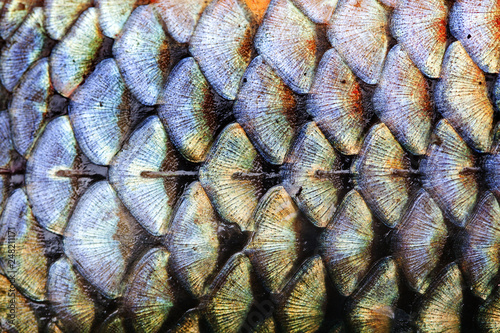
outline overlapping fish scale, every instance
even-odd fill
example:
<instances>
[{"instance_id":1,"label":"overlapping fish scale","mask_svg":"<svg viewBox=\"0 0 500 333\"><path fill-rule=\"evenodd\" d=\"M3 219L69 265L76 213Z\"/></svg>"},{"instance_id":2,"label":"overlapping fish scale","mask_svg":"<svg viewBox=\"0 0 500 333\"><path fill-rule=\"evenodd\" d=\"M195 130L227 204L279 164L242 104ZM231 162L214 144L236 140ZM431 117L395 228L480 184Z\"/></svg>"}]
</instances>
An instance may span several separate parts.
<instances>
[{"instance_id":1,"label":"overlapping fish scale","mask_svg":"<svg viewBox=\"0 0 500 333\"><path fill-rule=\"evenodd\" d=\"M94 331L109 332L134 328L134 331L154 331L160 329L202 332L209 327L220 332L238 331L240 329L256 332L297 331L297 332L316 331L318 329L335 332L346 330L374 331L399 330L404 321L425 331L439 331L444 327L459 331L462 320L472 314L460 312L462 301L468 302L472 293L483 299L477 319L479 326L486 331L496 329L498 294L494 287L497 273L496 208L486 207L485 201L497 202L491 192L481 197L481 176L495 193L497 140L491 140L494 119L489 94L493 77L480 71L495 71L484 66L483 56L491 57L496 52L496 41L489 34L495 34L493 29L486 34L468 38L465 28L451 28L451 33L465 46L458 62L470 57L466 66L470 71L459 69L463 75L457 79L450 74L457 74L446 58L440 81L426 79L438 77L444 45L448 42L442 27L446 27L446 7L443 2L424 0L418 3L406 0L234 0L227 13L228 17L238 12L245 25L240 39L226 45L223 53L245 60L237 66L237 72L216 70L210 79L208 72L216 67L224 66L224 61L216 57L211 60L214 68L204 70L194 54L188 54L188 48L192 51L199 24L216 4L228 3L222 0L211 1L191 0L195 7L181 9L182 6L169 8L170 16L156 16L165 35L170 42L169 33L177 42L186 42L180 64L199 63L201 76L207 75L202 91L213 90L220 94L220 82L232 82L234 97L222 94L224 98L235 99L249 82L242 73L259 52L258 40L276 36L274 47L261 54L283 81L283 89L306 95L297 97L298 113L303 116L304 104L300 104L306 99L308 111L319 111L311 108L331 107L332 99L340 100L346 91L348 100L340 101L346 115L357 119L356 135L339 125L333 136L327 120L321 124L321 115L310 112L318 124L318 127L309 122L302 132L287 129L273 135L289 135L290 142L298 142L297 147L283 147L285 167L272 166L251 132L255 130L238 119L242 123L229 125L215 141L218 130L235 119L216 119L210 128L212 137L200 134L198 138L207 139L200 156L206 155L206 158L189 158L190 155L181 150L192 149L192 144L181 137L176 147L189 162L181 160L169 165L171 170L147 170L147 178L140 174L135 185L144 186L152 175L159 184L169 177L187 190L183 198L177 190L172 196L172 206L179 199L175 215L165 238L167 219L161 219L161 226L148 236L113 193L114 203L108 205L121 222L106 226L110 219L101 219L106 230L98 235L88 235L91 229L83 216L93 216L104 209L101 206L111 200L104 199L94 205L98 208L85 208L71 218L81 224L79 230L75 223L63 233L64 226L79 195L72 194L70 206L63 208L64 219L54 229L63 234L66 254L52 265L51 270L60 269L56 283L49 271L49 299L46 305L51 311L50 323L43 317L41 322L48 332ZM299 204L303 189L291 186L285 169L310 162L307 158L318 157L300 145L302 134L314 128L314 140L341 162L354 162L351 170L334 170L329 168L317 174L313 166L303 172L311 172L311 183L323 181L327 184L333 177L346 177L349 181L333 184L338 196L334 202L348 201L355 204L351 211L361 208L362 212L355 212L358 221L342 206L334 216L335 205L328 204L328 212L316 226L311 211L323 211L327 201L318 200L309 205ZM293 215L305 229L293 227L296 233L289 244L306 239L300 260L289 265L287 273L273 271L280 287L271 288L264 278L263 267L272 265L272 260L288 258L268 255L272 259L255 259L255 254L269 249L267 246L276 246L276 233L269 233L264 223L255 223L259 209L257 203L261 196L263 201L280 189L284 197L286 193L288 199L267 218L276 218L276 211L286 211L293 207ZM417 149L404 141L403 138L415 136L407 123L398 122L399 130L392 124L393 117L383 117L381 110L389 110L387 96L405 84L408 96L426 96L418 99L415 108L429 113L426 119L428 129ZM111 7L104 0L94 1L103 35L120 39L121 29L134 7L150 2L141 0L128 2L120 15L106 16ZM317 58L322 55L317 46L327 40L321 40L323 24L329 20L329 36L335 50L329 50L326 57L337 71L332 75L320 70L311 91L302 83L309 80L293 73L293 68L310 68L312 77L315 77ZM9 156L4 166L0 166L1 179L7 181L3 189L9 189L12 196L20 194L15 173L24 160L9 148L13 136L8 134L0 141L0 157ZM96 271L107 273L106 269L97 269L102 262L107 262L99 250L94 257L85 246L94 247L93 240L106 238L104 248L117 241L120 254L129 257L125 266L118 260L109 263L109 266L126 272L103 278ZM69 177L83 171L80 164L83 157L72 134L65 141L49 140L55 147L64 147L65 143L71 143L75 159L49 182L65 179L75 187L75 178ZM208 58L223 49L215 43L201 44L199 37L209 39L217 35L223 40L218 29L223 25L221 16L212 16L212 20L198 36L198 54ZM472 17L481 17L480 23L491 21L495 6L474 16L464 10L458 14L459 6L474 5L474 0L457 0L451 10L459 26L474 30L484 27L471 27ZM470 108L456 118L458 105L455 103L463 97L463 91L473 91L472 100L478 105L480 114L487 114L482 130L479 126L478 108ZM388 46L396 41L400 43L392 48L405 56L405 63L413 62L412 66L400 68L401 75L396 76L391 71L391 54L386 57ZM209 278L199 283L200 275L193 261L184 261L192 253L209 256ZM392 195L391 200L386 200L385 192L378 192L366 185L378 177L386 191L399 187L403 196ZM350 266L327 259L350 260L342 257L356 240L359 254ZM276 295L276 309L259 313L262 297L268 297L269 289ZM366 147L373 133L384 127L386 141L371 150ZM397 300L402 281L423 296ZM24 155L29 158L27 179L33 177L33 163L45 160L27 148ZM40 311L28 312L28 328L20 326L19 330L28 332L39 323ZM461 252L450 257L441 258L444 244L449 242L459 246ZM97 53L87 58L92 62L85 70L85 80L76 83L75 88L92 81L87 78L96 64ZM188 310L176 297L190 291L196 302L187 306L197 308ZM133 247L154 238L157 252ZM440 112L447 120L438 122L440 115L429 115L433 110L429 97L435 98ZM35 142L45 126L45 119L34 126L31 142ZM357 265L356 281L347 281L341 274ZM329 319L333 298L335 305L345 308L342 316L337 313L333 321ZM307 50L315 50L302 59L292 51L302 44ZM141 120L153 114L157 124L159 109L144 108L145 114L138 115ZM320 244L323 258L315 256L305 243ZM272 13L280 8L294 15L283 15L276 22L271 22ZM239 237L235 244L223 234L230 227ZM105 299L125 295L126 302L118 297L119 312L114 312L115 301L101 300L103 294ZM416 298L423 301L419 307L412 307L412 313L401 315ZM378 37L361 46L355 43L365 40L368 29ZM391 232L394 247L385 249L388 229L394 227ZM77 256L69 244L77 238L82 242ZM423 254L417 264L408 255L411 249ZM448 222L457 224L465 237L460 239ZM423 19L415 8L422 4L429 14ZM284 32L287 26L307 23L302 29ZM245 106L252 107L262 96L248 98ZM427 190L410 191L409 186L422 183ZM397 201L396 213L391 213L386 201ZM333 287L343 295L350 295L346 303L343 296L332 295L329 290ZM152 138L144 138L142 145L146 155ZM168 122L177 117L174 109L164 123L169 134ZM69 15L63 19L69 27L78 15ZM451 260L459 264L451 263L434 279L436 267L445 267ZM193 199L193 189L197 194L207 192L202 201ZM488 54L475 44L493 45ZM388 18L392 15L392 32L396 40L391 41ZM477 238L488 238L480 244L485 246L470 246ZM262 121L273 122L273 116L263 112ZM29 8L19 8L21 16L31 15ZM119 287L107 291L105 284L111 281ZM128 117L121 122L128 127L136 124ZM157 100L145 104L156 104L159 101L165 107L170 99ZM489 133L476 141L474 131ZM287 65L273 65L271 62L284 58ZM53 107L47 97L40 108ZM5 312L0 312L0 326L5 325ZM190 78L181 73L179 82L189 82ZM264 242L256 240L267 233L272 235ZM253 35L256 31L266 31L252 42ZM381 257L380 253L394 255L371 264ZM464 255L473 247L480 254ZM195 240L186 245L184 233ZM373 43L378 46L359 58ZM182 15L172 18L172 13L180 8ZM354 179L360 193L351 191ZM138 38L148 39L151 35L141 32ZM107 320L103 324L94 322L94 317ZM59 32L63 41L71 32ZM434 92L427 91L427 86L439 86ZM188 188L194 177L201 182ZM179 89L180 94L188 90L182 83ZM198 243L203 238L208 245L204 248ZM462 288L462 274L466 285L472 291ZM108 18L113 22L106 29L104 23ZM93 186L86 192L90 196L96 191ZM262 197L270 185L278 185ZM20 93L18 109L25 99ZM7 0L9 4L23 3L23 1ZM121 175L114 173L115 186ZM236 28L238 21L230 22L229 26ZM190 162L201 162L199 175L198 167ZM487 7L489 2L480 3L479 8ZM44 150L45 155L52 153L50 147ZM156 282L143 282L153 276ZM97 138L96 147L105 142ZM208 219L217 223L205 223L201 220ZM162 74L162 83L170 78ZM111 162L103 160L98 164L106 165ZM101 115L93 116L99 124ZM109 154L109 161L119 148ZM137 93L137 98L144 98L145 94ZM215 275L218 275L210 287L209 283ZM332 82L338 89L326 86ZM431 36L423 41L418 36ZM500 101L498 96L494 96L494 103ZM485 263L478 266L474 259ZM317 195L313 185L311 195ZM62 94L70 97L73 91ZM378 117L371 115L375 108ZM81 197L80 202L92 199ZM487 160L482 166L477 161ZM428 135L434 126L434 135ZM245 240L251 240L245 249ZM118 148L125 137L119 139ZM107 184L110 194L114 190ZM138 154L131 152L130 159ZM301 18L291 23L293 17ZM360 22L370 22L360 27ZM346 144L340 140L351 139ZM407 22L419 22L410 26ZM476 225L488 225L480 229ZM395 269L401 269L401 277ZM73 77L78 82L80 75ZM129 220L132 227L123 221ZM233 254L242 250L224 263ZM428 78L417 72L417 68ZM398 309L400 303L405 310ZM69 196L62 196L64 202ZM156 203L149 206L158 208ZM375 61L370 56L376 54ZM28 204L33 204L30 196ZM56 118L59 121L67 116Z\"/></svg>"},{"instance_id":2,"label":"overlapping fish scale","mask_svg":"<svg viewBox=\"0 0 500 333\"><path fill-rule=\"evenodd\" d=\"M252 37L255 33L253 25L255 19L245 6L241 4L239 0L213 0L203 13L190 40L190 52L198 63L203 73L218 94L229 100L235 99L243 74L251 60L252 44Z\"/></svg>"},{"instance_id":3,"label":"overlapping fish scale","mask_svg":"<svg viewBox=\"0 0 500 333\"><path fill-rule=\"evenodd\" d=\"M146 105L152 105L156 104L169 70L170 60L170 49L169 40L164 30L158 13L156 9L153 5L144 5L136 8L132 13L125 24L122 32L116 40L113 46L113 53L125 83L135 97L142 103Z\"/></svg>"},{"instance_id":4,"label":"overlapping fish scale","mask_svg":"<svg viewBox=\"0 0 500 333\"><path fill-rule=\"evenodd\" d=\"M255 37L255 46L258 52L292 90L301 94L307 93L310 89L316 68L318 48L318 41L314 23L299 11L290 0L273 0Z\"/></svg>"},{"instance_id":5,"label":"overlapping fish scale","mask_svg":"<svg viewBox=\"0 0 500 333\"><path fill-rule=\"evenodd\" d=\"M42 132L49 116L50 108L50 100L54 93L54 90L51 83L48 58L42 58L34 64L24 75L21 79L19 84L15 89L13 93L11 104L9 108L9 114L12 125L12 135L13 143L17 151L26 158L29 156L36 141Z\"/></svg>"},{"instance_id":6,"label":"overlapping fish scale","mask_svg":"<svg viewBox=\"0 0 500 333\"><path fill-rule=\"evenodd\" d=\"M94 7L90 7L82 13L66 35L53 49L50 58L51 77L54 87L59 93L65 97L69 97L78 86L82 83L84 79L92 70L97 55L99 50L102 45L104 37L98 21L98 10Z\"/></svg>"},{"instance_id":7,"label":"overlapping fish scale","mask_svg":"<svg viewBox=\"0 0 500 333\"><path fill-rule=\"evenodd\" d=\"M0 60L0 76L2 83L7 90L12 91L18 83L24 72L37 60L41 57L44 44L47 38L46 32L44 28L44 13L41 7L36 7L31 12L2 49Z\"/></svg>"}]
</instances>

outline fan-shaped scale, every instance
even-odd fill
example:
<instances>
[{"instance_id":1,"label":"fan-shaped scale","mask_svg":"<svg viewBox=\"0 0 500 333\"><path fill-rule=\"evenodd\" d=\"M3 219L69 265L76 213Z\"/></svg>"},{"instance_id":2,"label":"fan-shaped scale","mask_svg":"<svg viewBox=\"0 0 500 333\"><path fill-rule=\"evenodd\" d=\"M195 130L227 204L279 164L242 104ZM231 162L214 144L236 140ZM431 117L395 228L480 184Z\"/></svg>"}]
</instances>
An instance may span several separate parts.
<instances>
[{"instance_id":1,"label":"fan-shaped scale","mask_svg":"<svg viewBox=\"0 0 500 333\"><path fill-rule=\"evenodd\" d=\"M58 319L59 324L62 331L72 331L86 333L90 332L95 319L96 305L92 299L88 285L82 277L75 270L71 263L67 258L63 256L51 265L49 272L49 278L47 288L48 298L54 312Z\"/></svg>"},{"instance_id":2,"label":"fan-shaped scale","mask_svg":"<svg viewBox=\"0 0 500 333\"><path fill-rule=\"evenodd\" d=\"M71 97L68 111L77 142L85 155L95 164L108 165L113 157L119 150L123 141L128 133L131 121L131 96L122 79L115 60L110 58L102 61L79 88L75 91Z\"/></svg>"},{"instance_id":3,"label":"fan-shaped scale","mask_svg":"<svg viewBox=\"0 0 500 333\"><path fill-rule=\"evenodd\" d=\"M45 0L44 4L45 20L45 26L48 33L53 40L61 40L74 22L78 19L79 15L93 4L93 0Z\"/></svg>"},{"instance_id":4,"label":"fan-shaped scale","mask_svg":"<svg viewBox=\"0 0 500 333\"><path fill-rule=\"evenodd\" d=\"M244 72L251 60L253 28L251 24L255 23L250 12L236 0L213 0L204 11L190 40L190 52L196 60L208 81L217 93L230 101L235 99Z\"/></svg>"},{"instance_id":5,"label":"fan-shaped scale","mask_svg":"<svg viewBox=\"0 0 500 333\"><path fill-rule=\"evenodd\" d=\"M33 9L13 35L2 48L0 59L0 78L3 85L8 91L12 92L18 83L22 76L28 69L31 65L41 57L44 44L47 38L45 30L43 26L44 14L43 9L38 7Z\"/></svg>"},{"instance_id":6,"label":"fan-shaped scale","mask_svg":"<svg viewBox=\"0 0 500 333\"><path fill-rule=\"evenodd\" d=\"M320 327L325 316L327 299L326 291L327 273L320 256L316 255L305 262L287 286L288 293L280 305L277 310L277 314L280 319L281 324L286 332L307 333L316 332Z\"/></svg>"},{"instance_id":7,"label":"fan-shaped scale","mask_svg":"<svg viewBox=\"0 0 500 333\"><path fill-rule=\"evenodd\" d=\"M98 20L98 11L95 7L90 7L81 14L75 23L64 37L53 49L50 58L51 77L54 88L65 97L69 97L78 86L82 83L84 79L92 70L96 56L97 56L104 39Z\"/></svg>"},{"instance_id":8,"label":"fan-shaped scale","mask_svg":"<svg viewBox=\"0 0 500 333\"><path fill-rule=\"evenodd\" d=\"M212 147L205 162L200 168L199 179L218 213L225 221L238 224L242 230L254 231L255 226L251 217L262 194L262 178L246 179L237 175L261 171L261 165L257 152L251 144L242 127L236 122L225 127Z\"/></svg>"},{"instance_id":9,"label":"fan-shaped scale","mask_svg":"<svg viewBox=\"0 0 500 333\"><path fill-rule=\"evenodd\" d=\"M167 317L174 304L174 290L171 284L169 275L167 272L167 266L169 258L169 253L163 248L153 248L146 253L136 265L128 282L127 290L124 296L124 303L127 310L131 313L132 325L135 332L146 333L155 333L159 331L163 323Z\"/></svg>"},{"instance_id":10,"label":"fan-shaped scale","mask_svg":"<svg viewBox=\"0 0 500 333\"><path fill-rule=\"evenodd\" d=\"M153 5L138 6L131 14L123 28L123 30L113 45L113 54L115 58L126 85L137 99L137 100L146 105L152 105L156 104L167 75L169 70L170 62L170 57L169 42L167 36L164 31L158 13Z\"/></svg>"},{"instance_id":11,"label":"fan-shaped scale","mask_svg":"<svg viewBox=\"0 0 500 333\"><path fill-rule=\"evenodd\" d=\"M343 295L348 296L354 291L358 284L368 271L372 262L372 245L375 235L373 217L368 207L359 193L352 189L345 197L332 220L321 234L319 242L319 249L331 278L338 291Z\"/></svg>"},{"instance_id":12,"label":"fan-shaped scale","mask_svg":"<svg viewBox=\"0 0 500 333\"><path fill-rule=\"evenodd\" d=\"M108 181L101 181L91 185L79 200L64 232L64 252L83 277L105 296L113 299L122 295L122 281L125 275L127 266L133 260L137 248L140 244L141 231L139 226L123 205Z\"/></svg>"},{"instance_id":13,"label":"fan-shaped scale","mask_svg":"<svg viewBox=\"0 0 500 333\"><path fill-rule=\"evenodd\" d=\"M423 186L429 193L451 221L458 226L465 226L467 220L475 205L478 194L479 188L475 174L467 170L475 167L475 157L472 151L453 128L447 120L442 120L435 126L434 133L435 138L429 145L425 159L420 163L420 169L423 174L422 181Z\"/></svg>"},{"instance_id":14,"label":"fan-shaped scale","mask_svg":"<svg viewBox=\"0 0 500 333\"><path fill-rule=\"evenodd\" d=\"M391 257L385 257L374 264L374 265L361 285L348 301L345 310L348 326L352 331L361 332L390 332L393 322L396 304L399 297L398 274L396 263Z\"/></svg>"},{"instance_id":15,"label":"fan-shaped scale","mask_svg":"<svg viewBox=\"0 0 500 333\"><path fill-rule=\"evenodd\" d=\"M111 162L109 173L110 182L116 190L120 198L131 213L144 228L154 235L164 235L171 217L179 189L178 179L174 177L145 177L144 173L151 172L177 171L178 160L173 147L158 117L152 116L146 119L134 132Z\"/></svg>"},{"instance_id":16,"label":"fan-shaped scale","mask_svg":"<svg viewBox=\"0 0 500 333\"><path fill-rule=\"evenodd\" d=\"M48 58L42 58L34 64L32 68L28 70L22 78L18 87L14 90L11 104L9 108L9 114L12 124L12 139L14 146L19 153L25 157L28 158L36 141L42 132L49 112L50 100L54 92L50 79L49 64Z\"/></svg>"},{"instance_id":17,"label":"fan-shaped scale","mask_svg":"<svg viewBox=\"0 0 500 333\"><path fill-rule=\"evenodd\" d=\"M461 273L456 263L451 263L445 267L430 287L424 296L424 299L418 311L416 322L417 330L423 332L461 332L461 320L463 301L463 281Z\"/></svg>"},{"instance_id":18,"label":"fan-shaped scale","mask_svg":"<svg viewBox=\"0 0 500 333\"><path fill-rule=\"evenodd\" d=\"M498 24L500 17L500 3L496 0L460 0L455 2L451 8L449 23L451 34L461 42L467 52L477 65L484 71L490 73L498 73L500 69L500 43L499 39L500 33L500 28Z\"/></svg>"},{"instance_id":19,"label":"fan-shaped scale","mask_svg":"<svg viewBox=\"0 0 500 333\"><path fill-rule=\"evenodd\" d=\"M401 145L414 155L422 155L426 152L432 130L433 108L429 91L430 87L422 74L412 61L403 47L399 44L391 49L387 57L379 84L376 89L373 98L375 112L381 121L389 128Z\"/></svg>"},{"instance_id":20,"label":"fan-shaped scale","mask_svg":"<svg viewBox=\"0 0 500 333\"><path fill-rule=\"evenodd\" d=\"M296 138L292 149L286 158L282 170L282 183L299 207L314 224L319 227L325 227L331 219L336 209L337 205L338 196L337 192L340 186L340 177L331 175L326 178L320 175L321 172L325 173L338 171L339 163L339 159L337 154L328 141L314 122L309 122L303 126Z\"/></svg>"},{"instance_id":21,"label":"fan-shaped scale","mask_svg":"<svg viewBox=\"0 0 500 333\"><path fill-rule=\"evenodd\" d=\"M308 18L289 0L273 0L267 11L262 24L259 28L254 41L255 47L259 53L265 60L294 92L302 94L309 93L316 69L317 59L317 49L318 39L314 23Z\"/></svg>"},{"instance_id":22,"label":"fan-shaped scale","mask_svg":"<svg viewBox=\"0 0 500 333\"><path fill-rule=\"evenodd\" d=\"M421 189L413 199L411 204L397 228L394 238L394 256L398 264L402 269L407 282L412 289L420 293L424 293L427 289L433 277L432 273L436 267L441 257L448 235L447 228L441 210L430 196L425 190Z\"/></svg>"},{"instance_id":23,"label":"fan-shaped scale","mask_svg":"<svg viewBox=\"0 0 500 333\"><path fill-rule=\"evenodd\" d=\"M268 191L262 198L258 205L253 218L256 224L256 230L251 240L244 250L252 262L258 276L262 279L262 283L269 292L273 294L279 294L287 282L291 277L298 263L298 257L300 253L300 220L298 217L298 209L288 194L282 186L275 186Z\"/></svg>"},{"instance_id":24,"label":"fan-shaped scale","mask_svg":"<svg viewBox=\"0 0 500 333\"><path fill-rule=\"evenodd\" d=\"M500 264L500 207L497 200L491 192L487 192L479 201L474 212L465 228L463 238L460 248L461 266L465 277L473 293L477 296L486 299L497 285L496 278Z\"/></svg>"},{"instance_id":25,"label":"fan-shaped scale","mask_svg":"<svg viewBox=\"0 0 500 333\"><path fill-rule=\"evenodd\" d=\"M440 74L443 59L446 47L447 37L447 25L448 9L444 0L429 0L417 1L403 0L400 5L396 6L391 19L391 30L393 35L407 52L409 57L418 68L427 76L431 78L438 78Z\"/></svg>"},{"instance_id":26,"label":"fan-shaped scale","mask_svg":"<svg viewBox=\"0 0 500 333\"><path fill-rule=\"evenodd\" d=\"M382 70L389 43L388 28L389 11L381 4L376 0L345 0L340 3L331 18L328 33L328 38L333 47L338 51L347 64L358 77L368 84L374 84L378 83Z\"/></svg>"},{"instance_id":27,"label":"fan-shaped scale","mask_svg":"<svg viewBox=\"0 0 500 333\"><path fill-rule=\"evenodd\" d=\"M32 206L32 210L38 222L46 229L57 234L62 234L76 200L76 184L71 178L58 175L58 171L71 170L79 167L79 157L77 151L77 145L68 116L63 116L53 119L47 126L37 141L27 162L25 178L27 195Z\"/></svg>"},{"instance_id":28,"label":"fan-shaped scale","mask_svg":"<svg viewBox=\"0 0 500 333\"><path fill-rule=\"evenodd\" d=\"M273 70L264 60L262 56L258 56L251 63L247 69L233 109L236 119L246 132L262 156L269 162L273 164L282 164L286 155L289 150L298 127L298 122L295 109L296 103L293 93Z\"/></svg>"},{"instance_id":29,"label":"fan-shaped scale","mask_svg":"<svg viewBox=\"0 0 500 333\"><path fill-rule=\"evenodd\" d=\"M491 145L491 134L493 127L493 107L488 97L488 91L484 74L469 56L460 42L456 41L449 46L446 52L441 73L441 79L437 82L434 95L437 107L440 112L471 147L481 152L488 152Z\"/></svg>"},{"instance_id":30,"label":"fan-shaped scale","mask_svg":"<svg viewBox=\"0 0 500 333\"><path fill-rule=\"evenodd\" d=\"M218 332L237 333L243 325L254 301L251 285L251 277L253 270L250 261L245 255L240 252L233 255L224 266L214 281L211 287L212 291L204 311L205 317L214 331Z\"/></svg>"},{"instance_id":31,"label":"fan-shaped scale","mask_svg":"<svg viewBox=\"0 0 500 333\"><path fill-rule=\"evenodd\" d=\"M45 254L45 236L44 231L38 224L33 215L26 195L22 189L18 188L11 195L7 201L3 213L0 218L0 265L8 278L9 278L20 292L30 299L37 301L46 301L46 287L48 271L48 260Z\"/></svg>"},{"instance_id":32,"label":"fan-shaped scale","mask_svg":"<svg viewBox=\"0 0 500 333\"><path fill-rule=\"evenodd\" d=\"M344 154L349 155L353 155L358 153L362 144L362 138L365 122L363 114L361 88L355 76L339 55L334 49L330 49L323 56L319 64L317 72L307 100L307 110L313 117L318 126L333 145L337 149Z\"/></svg>"},{"instance_id":33,"label":"fan-shaped scale","mask_svg":"<svg viewBox=\"0 0 500 333\"><path fill-rule=\"evenodd\" d=\"M173 143L182 155L191 162L203 162L215 138L215 132L217 128L216 108L214 98L214 94L193 57L182 59L171 72L163 89L159 103L158 113Z\"/></svg>"},{"instance_id":34,"label":"fan-shaped scale","mask_svg":"<svg viewBox=\"0 0 500 333\"><path fill-rule=\"evenodd\" d=\"M218 229L218 218L213 208L207 195L199 182L193 182L186 190L180 199L173 218L169 225L167 239L167 246L171 254L169 260L174 272L179 278L184 287L193 295L197 298L206 295L208 286L216 272L219 247L219 242L217 233Z\"/></svg>"},{"instance_id":35,"label":"fan-shaped scale","mask_svg":"<svg viewBox=\"0 0 500 333\"><path fill-rule=\"evenodd\" d=\"M380 123L373 126L365 138L364 142L359 155L353 163L352 169L354 176L354 180L369 207L371 208L376 216L381 219L383 223L390 227L394 227L399 221L404 213L409 199L410 189L410 184L408 174L410 164L407 156L402 148L391 133L385 124Z\"/></svg>"}]
</instances>

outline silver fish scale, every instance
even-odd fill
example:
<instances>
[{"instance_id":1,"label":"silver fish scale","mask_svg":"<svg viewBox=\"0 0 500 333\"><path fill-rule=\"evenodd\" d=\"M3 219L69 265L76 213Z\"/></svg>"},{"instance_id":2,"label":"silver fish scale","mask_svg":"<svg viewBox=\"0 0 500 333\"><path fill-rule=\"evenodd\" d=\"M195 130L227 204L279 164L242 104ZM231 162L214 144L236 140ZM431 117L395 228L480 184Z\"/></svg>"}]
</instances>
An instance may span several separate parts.
<instances>
[{"instance_id":1,"label":"silver fish scale","mask_svg":"<svg viewBox=\"0 0 500 333\"><path fill-rule=\"evenodd\" d=\"M379 332L499 331L500 207L498 201L500 181L498 111L500 96L500 3L496 0L190 0L126 1L104 0L0 0L0 224L0 329L10 332Z\"/></svg>"}]
</instances>

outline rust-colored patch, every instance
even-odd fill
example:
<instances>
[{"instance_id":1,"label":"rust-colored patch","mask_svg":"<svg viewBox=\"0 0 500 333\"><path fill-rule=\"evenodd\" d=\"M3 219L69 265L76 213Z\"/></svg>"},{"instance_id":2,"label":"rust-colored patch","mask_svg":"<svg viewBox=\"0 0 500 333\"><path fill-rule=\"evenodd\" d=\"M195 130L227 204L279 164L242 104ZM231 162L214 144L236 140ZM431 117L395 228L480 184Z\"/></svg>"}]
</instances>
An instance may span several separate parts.
<instances>
[{"instance_id":1,"label":"rust-colored patch","mask_svg":"<svg viewBox=\"0 0 500 333\"><path fill-rule=\"evenodd\" d=\"M270 3L270 0L244 0L248 8L252 13L259 24L262 20L267 9Z\"/></svg>"},{"instance_id":2,"label":"rust-colored patch","mask_svg":"<svg viewBox=\"0 0 500 333\"><path fill-rule=\"evenodd\" d=\"M159 51L159 55L158 64L160 69L163 74L165 74L168 72L170 65L170 53L169 44L167 39L165 39L160 47Z\"/></svg>"}]
</instances>

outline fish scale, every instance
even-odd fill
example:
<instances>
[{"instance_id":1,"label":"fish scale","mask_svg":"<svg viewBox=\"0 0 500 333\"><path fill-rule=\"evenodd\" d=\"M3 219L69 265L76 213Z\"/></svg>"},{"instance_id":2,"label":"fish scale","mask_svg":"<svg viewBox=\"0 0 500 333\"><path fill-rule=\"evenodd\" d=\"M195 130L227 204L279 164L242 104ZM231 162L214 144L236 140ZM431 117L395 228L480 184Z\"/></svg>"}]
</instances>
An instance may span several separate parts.
<instances>
[{"instance_id":1,"label":"fish scale","mask_svg":"<svg viewBox=\"0 0 500 333\"><path fill-rule=\"evenodd\" d=\"M8 332L438 332L498 331L500 324L500 294L499 283L500 242L498 105L500 100L500 2L496 0L95 0L0 0L0 317L0 330Z\"/></svg>"}]
</instances>

